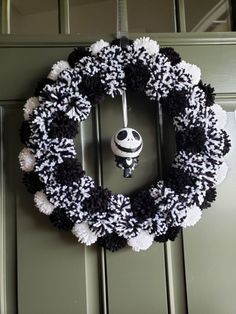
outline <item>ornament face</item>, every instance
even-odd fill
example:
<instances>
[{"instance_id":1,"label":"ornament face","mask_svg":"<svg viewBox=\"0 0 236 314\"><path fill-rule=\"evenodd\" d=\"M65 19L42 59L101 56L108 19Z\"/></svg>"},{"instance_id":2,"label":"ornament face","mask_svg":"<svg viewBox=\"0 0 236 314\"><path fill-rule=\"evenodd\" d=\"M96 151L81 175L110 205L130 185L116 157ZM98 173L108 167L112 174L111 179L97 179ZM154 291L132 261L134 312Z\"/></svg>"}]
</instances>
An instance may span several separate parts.
<instances>
[{"instance_id":1,"label":"ornament face","mask_svg":"<svg viewBox=\"0 0 236 314\"><path fill-rule=\"evenodd\" d=\"M125 158L133 158L138 157L142 149L143 145L142 137L141 136L139 132L132 128L123 128L118 131L112 138L111 143L111 148L114 154L114 155Z\"/></svg>"}]
</instances>

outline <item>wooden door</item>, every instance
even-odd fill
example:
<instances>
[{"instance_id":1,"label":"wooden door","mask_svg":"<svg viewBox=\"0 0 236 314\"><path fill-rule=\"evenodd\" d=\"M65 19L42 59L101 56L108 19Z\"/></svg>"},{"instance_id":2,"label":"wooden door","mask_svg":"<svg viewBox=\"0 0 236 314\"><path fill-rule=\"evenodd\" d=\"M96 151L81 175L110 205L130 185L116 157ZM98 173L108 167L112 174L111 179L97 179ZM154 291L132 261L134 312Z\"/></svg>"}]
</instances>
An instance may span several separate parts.
<instances>
[{"instance_id":1,"label":"wooden door","mask_svg":"<svg viewBox=\"0 0 236 314\"><path fill-rule=\"evenodd\" d=\"M154 244L148 251L140 253L133 252L128 248L116 253L103 252L97 247L85 247L79 244L71 234L61 233L52 227L46 217L39 214L33 204L32 196L27 194L21 182L21 175L17 163L17 156L21 146L18 140L18 131L22 118L22 106L25 100L32 95L35 84L42 77L46 75L51 65L56 61L65 58L73 48L79 44L89 45L90 41L75 36L33 39L23 39L18 36L0 37L0 58L1 152L0 168L1 180L1 205L0 209L1 237L1 258L0 262L1 288L1 314L92 314L105 313L114 314L167 314L200 314L234 314L236 310L236 271L234 266L236 257L235 241L236 237L236 214L234 200L234 191L236 186L235 147L235 117L233 112L236 108L236 37L232 32L222 37L215 35L194 36L186 35L153 35L152 38L158 40L162 46L173 46L185 60L198 65L202 70L202 79L216 87L217 100L229 113L229 121L228 128L232 135L233 149L227 157L229 168L228 178L218 189L218 199L211 208L206 210L200 223L195 227L185 231L175 242L164 245ZM115 192L129 192L138 188L159 174L158 164L156 124L157 118L153 106L144 112L143 107L148 105L146 99L141 99L133 94L128 94L130 109L129 117L133 126L142 131L145 147L140 166L137 170L134 178L129 180L122 179L119 170L115 168L113 159L109 149L109 143L112 133L121 126L121 107L118 99L107 98L100 108L81 126L78 141L78 152L81 156L88 174L98 178L98 166L102 168L101 181ZM172 144L167 128L165 130L166 148ZM97 155L96 146L99 140L102 146L102 156ZM96 122L100 122L101 130L99 137L96 131ZM129 36L133 39L141 34ZM165 159L171 158L167 152Z\"/></svg>"}]
</instances>

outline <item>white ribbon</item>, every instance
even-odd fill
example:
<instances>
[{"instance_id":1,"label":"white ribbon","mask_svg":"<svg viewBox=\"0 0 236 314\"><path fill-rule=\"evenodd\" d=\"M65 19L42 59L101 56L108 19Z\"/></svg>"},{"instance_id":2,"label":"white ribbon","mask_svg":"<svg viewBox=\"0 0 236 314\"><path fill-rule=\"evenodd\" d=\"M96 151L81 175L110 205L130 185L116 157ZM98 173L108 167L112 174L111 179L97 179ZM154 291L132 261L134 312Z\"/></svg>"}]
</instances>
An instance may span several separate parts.
<instances>
[{"instance_id":1,"label":"white ribbon","mask_svg":"<svg viewBox=\"0 0 236 314\"><path fill-rule=\"evenodd\" d=\"M128 125L128 115L127 104L126 93L127 92L123 91L122 96L122 102L123 118L124 127L125 129Z\"/></svg>"}]
</instances>

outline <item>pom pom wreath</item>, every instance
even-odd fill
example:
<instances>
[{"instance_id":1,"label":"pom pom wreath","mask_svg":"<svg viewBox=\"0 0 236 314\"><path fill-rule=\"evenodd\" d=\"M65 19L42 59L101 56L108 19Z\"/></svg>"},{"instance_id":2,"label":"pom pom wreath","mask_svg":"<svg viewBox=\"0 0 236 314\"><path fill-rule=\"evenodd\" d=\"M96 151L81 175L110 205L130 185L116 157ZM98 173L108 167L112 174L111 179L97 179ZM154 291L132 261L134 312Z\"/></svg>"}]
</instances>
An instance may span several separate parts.
<instances>
[{"instance_id":1,"label":"pom pom wreath","mask_svg":"<svg viewBox=\"0 0 236 314\"><path fill-rule=\"evenodd\" d=\"M132 238L127 241L128 245L132 247L132 249L136 252L138 252L142 250L147 250L152 244L154 239L154 235L153 234L149 234L147 231L141 230L139 234L135 237Z\"/></svg>"},{"instance_id":2,"label":"pom pom wreath","mask_svg":"<svg viewBox=\"0 0 236 314\"><path fill-rule=\"evenodd\" d=\"M101 39L101 40L98 41L91 45L89 49L92 55L96 55L104 48L109 46L109 43Z\"/></svg>"},{"instance_id":3,"label":"pom pom wreath","mask_svg":"<svg viewBox=\"0 0 236 314\"><path fill-rule=\"evenodd\" d=\"M223 161L223 163L218 170L216 176L216 185L220 185L225 179L227 175L228 170L228 166L225 161L224 163Z\"/></svg>"},{"instance_id":4,"label":"pom pom wreath","mask_svg":"<svg viewBox=\"0 0 236 314\"><path fill-rule=\"evenodd\" d=\"M184 171L184 170L177 168L172 167L169 171L166 177L166 179L164 179L165 185L175 191L179 194L184 193L187 186L194 186L194 185L196 182L196 178L195 178Z\"/></svg>"},{"instance_id":5,"label":"pom pom wreath","mask_svg":"<svg viewBox=\"0 0 236 314\"><path fill-rule=\"evenodd\" d=\"M21 169L26 172L29 172L33 170L35 165L35 158L34 156L29 148L23 148L19 155L19 161Z\"/></svg>"},{"instance_id":6,"label":"pom pom wreath","mask_svg":"<svg viewBox=\"0 0 236 314\"><path fill-rule=\"evenodd\" d=\"M168 241L169 240L174 241L177 237L181 231L182 229L182 227L170 227L165 234L158 236L156 236L154 240L157 242L163 243Z\"/></svg>"},{"instance_id":7,"label":"pom pom wreath","mask_svg":"<svg viewBox=\"0 0 236 314\"><path fill-rule=\"evenodd\" d=\"M72 233L78 238L78 241L89 246L96 242L97 241L97 237L95 233L91 230L89 228L88 224L84 222L83 223L77 224L76 223L72 229Z\"/></svg>"},{"instance_id":8,"label":"pom pom wreath","mask_svg":"<svg viewBox=\"0 0 236 314\"><path fill-rule=\"evenodd\" d=\"M127 240L124 238L120 236L118 236L114 231L113 233L105 235L105 236L98 239L98 244L106 249L113 252L117 251L122 248L124 248L127 244Z\"/></svg>"},{"instance_id":9,"label":"pom pom wreath","mask_svg":"<svg viewBox=\"0 0 236 314\"><path fill-rule=\"evenodd\" d=\"M54 118L51 123L50 127L49 136L52 138L66 138L70 139L75 137L77 135L78 131L78 126L76 121L71 119L63 112L60 111L56 113Z\"/></svg>"},{"instance_id":10,"label":"pom pom wreath","mask_svg":"<svg viewBox=\"0 0 236 314\"><path fill-rule=\"evenodd\" d=\"M152 40L148 37L144 37L142 38L136 39L133 44L135 52L143 48L145 49L147 53L151 55L155 55L158 54L159 50L159 46L156 41Z\"/></svg>"},{"instance_id":11,"label":"pom pom wreath","mask_svg":"<svg viewBox=\"0 0 236 314\"><path fill-rule=\"evenodd\" d=\"M147 66L143 64L143 62L139 60L137 63L133 64L129 64L125 67L124 72L125 70L125 80L127 87L131 89L136 91L143 92L150 77L150 72Z\"/></svg>"},{"instance_id":12,"label":"pom pom wreath","mask_svg":"<svg viewBox=\"0 0 236 314\"><path fill-rule=\"evenodd\" d=\"M52 213L49 217L51 223L57 228L61 230L68 231L70 231L72 228L74 224L67 215L66 212L66 210L62 208L55 208Z\"/></svg>"},{"instance_id":13,"label":"pom pom wreath","mask_svg":"<svg viewBox=\"0 0 236 314\"><path fill-rule=\"evenodd\" d=\"M37 85L34 92L34 96L38 97L39 95L40 97L40 93L42 90L47 84L52 85L54 84L54 81L48 78L44 78L40 80Z\"/></svg>"},{"instance_id":14,"label":"pom pom wreath","mask_svg":"<svg viewBox=\"0 0 236 314\"><path fill-rule=\"evenodd\" d=\"M231 146L231 141L228 134L227 134L225 130L221 130L222 134L223 134L224 144L223 154L224 156L229 153Z\"/></svg>"},{"instance_id":15,"label":"pom pom wreath","mask_svg":"<svg viewBox=\"0 0 236 314\"><path fill-rule=\"evenodd\" d=\"M211 207L211 203L215 201L216 199L217 193L216 188L212 188L208 189L205 196L204 201L201 205L201 209L205 209L209 207Z\"/></svg>"},{"instance_id":16,"label":"pom pom wreath","mask_svg":"<svg viewBox=\"0 0 236 314\"><path fill-rule=\"evenodd\" d=\"M105 188L103 188L99 186L99 187L91 189L91 196L84 201L83 206L87 210L91 213L98 212L102 213L107 211L109 202L110 202L111 196L112 195L111 191Z\"/></svg>"},{"instance_id":17,"label":"pom pom wreath","mask_svg":"<svg viewBox=\"0 0 236 314\"><path fill-rule=\"evenodd\" d=\"M187 215L181 226L185 228L187 227L194 226L201 218L202 213L201 208L200 208L197 206L191 206L191 207L187 209Z\"/></svg>"},{"instance_id":18,"label":"pom pom wreath","mask_svg":"<svg viewBox=\"0 0 236 314\"><path fill-rule=\"evenodd\" d=\"M183 113L185 109L188 105L189 101L187 92L184 89L179 91L175 90L170 91L167 97L162 97L160 100L162 107L163 111L168 115L172 117L176 116L180 113Z\"/></svg>"},{"instance_id":19,"label":"pom pom wreath","mask_svg":"<svg viewBox=\"0 0 236 314\"><path fill-rule=\"evenodd\" d=\"M60 164L56 167L55 177L57 182L62 185L72 186L73 182L78 182L80 178L84 175L84 171L83 171L81 163L76 159L71 159L67 158Z\"/></svg>"},{"instance_id":20,"label":"pom pom wreath","mask_svg":"<svg viewBox=\"0 0 236 314\"><path fill-rule=\"evenodd\" d=\"M70 66L68 62L63 60L59 61L57 63L53 65L51 70L47 77L49 79L55 81L58 79L59 74L63 71L68 68L70 68Z\"/></svg>"},{"instance_id":21,"label":"pom pom wreath","mask_svg":"<svg viewBox=\"0 0 236 314\"><path fill-rule=\"evenodd\" d=\"M83 76L82 81L80 85L81 93L86 96L91 103L92 104L100 104L104 97L104 91L103 86L101 82L101 80L98 74L97 74L93 76L85 75Z\"/></svg>"},{"instance_id":22,"label":"pom pom wreath","mask_svg":"<svg viewBox=\"0 0 236 314\"><path fill-rule=\"evenodd\" d=\"M214 88L209 84L207 85L208 84L203 84L203 83L200 79L199 85L198 83L199 88L200 88L204 91L206 99L206 101L205 105L210 107L211 106L214 104L215 98Z\"/></svg>"},{"instance_id":23,"label":"pom pom wreath","mask_svg":"<svg viewBox=\"0 0 236 314\"><path fill-rule=\"evenodd\" d=\"M131 204L131 208L135 218L140 222L142 222L146 219L152 217L152 218L155 216L156 212L156 208L154 199L150 194L148 191L144 190L134 195L130 198Z\"/></svg>"},{"instance_id":24,"label":"pom pom wreath","mask_svg":"<svg viewBox=\"0 0 236 314\"><path fill-rule=\"evenodd\" d=\"M177 149L180 150L185 150L194 153L198 153L204 150L204 148L206 140L205 130L201 127L195 127L187 129L183 131L178 131L176 134L176 139Z\"/></svg>"},{"instance_id":25,"label":"pom pom wreath","mask_svg":"<svg viewBox=\"0 0 236 314\"><path fill-rule=\"evenodd\" d=\"M91 55L89 51L89 50L84 47L78 47L76 48L75 48L73 52L68 56L68 62L71 67L74 68L76 64L77 63L84 57L89 56Z\"/></svg>"},{"instance_id":26,"label":"pom pom wreath","mask_svg":"<svg viewBox=\"0 0 236 314\"><path fill-rule=\"evenodd\" d=\"M129 40L127 37L123 36L124 37L114 39L110 44L111 46L115 46L113 45L121 47L124 49L129 45L132 45L133 44L133 40Z\"/></svg>"},{"instance_id":27,"label":"pom pom wreath","mask_svg":"<svg viewBox=\"0 0 236 314\"><path fill-rule=\"evenodd\" d=\"M37 97L32 97L28 99L25 104L23 109L24 113L24 118L25 120L29 120L30 116L35 108L39 106L39 101Z\"/></svg>"},{"instance_id":28,"label":"pom pom wreath","mask_svg":"<svg viewBox=\"0 0 236 314\"><path fill-rule=\"evenodd\" d=\"M159 52L165 55L169 60L172 66L173 66L181 62L181 58L179 54L172 48L171 47L167 47L165 48L160 48L160 51Z\"/></svg>"},{"instance_id":29,"label":"pom pom wreath","mask_svg":"<svg viewBox=\"0 0 236 314\"><path fill-rule=\"evenodd\" d=\"M44 187L43 183L40 180L37 173L33 172L28 172L30 173L24 173L23 178L23 182L27 189L29 193L35 194L38 191L42 190Z\"/></svg>"},{"instance_id":30,"label":"pom pom wreath","mask_svg":"<svg viewBox=\"0 0 236 314\"><path fill-rule=\"evenodd\" d=\"M19 131L20 135L20 139L23 144L27 146L29 142L29 139L31 134L30 123L29 125L28 121L23 121L22 123Z\"/></svg>"},{"instance_id":31,"label":"pom pom wreath","mask_svg":"<svg viewBox=\"0 0 236 314\"><path fill-rule=\"evenodd\" d=\"M48 200L46 195L43 191L39 191L35 193L34 198L35 203L37 208L38 208L40 212L46 215L51 215L54 209L54 207Z\"/></svg>"},{"instance_id":32,"label":"pom pom wreath","mask_svg":"<svg viewBox=\"0 0 236 314\"><path fill-rule=\"evenodd\" d=\"M182 61L176 65L180 68L185 70L185 72L191 76L191 80L193 85L197 85L199 83L201 76L201 71L196 65L188 63L184 61Z\"/></svg>"}]
</instances>

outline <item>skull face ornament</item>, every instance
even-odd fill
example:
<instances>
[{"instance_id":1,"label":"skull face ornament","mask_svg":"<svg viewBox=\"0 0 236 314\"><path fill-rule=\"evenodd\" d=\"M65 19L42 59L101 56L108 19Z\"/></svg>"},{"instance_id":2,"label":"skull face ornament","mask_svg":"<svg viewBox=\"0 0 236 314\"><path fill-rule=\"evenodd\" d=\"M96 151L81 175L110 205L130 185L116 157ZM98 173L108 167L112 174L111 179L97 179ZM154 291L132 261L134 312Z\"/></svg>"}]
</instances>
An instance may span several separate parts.
<instances>
[{"instance_id":1,"label":"skull face ornament","mask_svg":"<svg viewBox=\"0 0 236 314\"><path fill-rule=\"evenodd\" d=\"M134 169L138 164L138 158L141 151L143 147L143 143L141 135L135 129L129 128L123 128L116 132L116 134L112 137L111 144L111 148L115 156L115 160L118 167L124 170L124 178L130 178Z\"/></svg>"}]
</instances>

